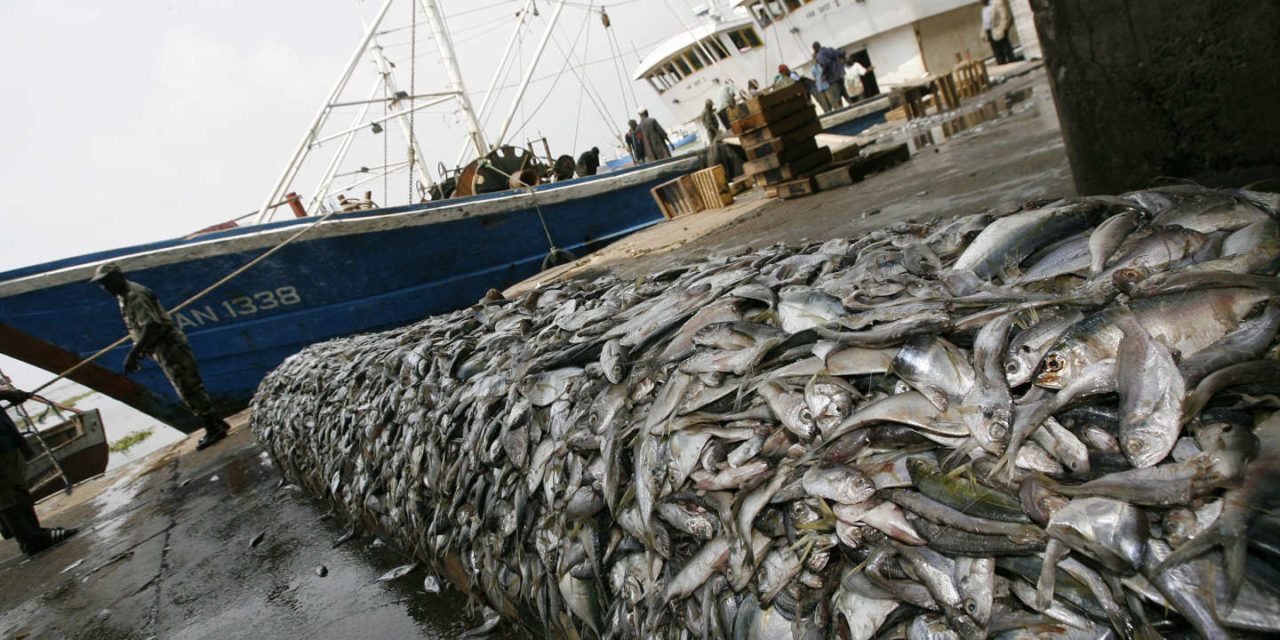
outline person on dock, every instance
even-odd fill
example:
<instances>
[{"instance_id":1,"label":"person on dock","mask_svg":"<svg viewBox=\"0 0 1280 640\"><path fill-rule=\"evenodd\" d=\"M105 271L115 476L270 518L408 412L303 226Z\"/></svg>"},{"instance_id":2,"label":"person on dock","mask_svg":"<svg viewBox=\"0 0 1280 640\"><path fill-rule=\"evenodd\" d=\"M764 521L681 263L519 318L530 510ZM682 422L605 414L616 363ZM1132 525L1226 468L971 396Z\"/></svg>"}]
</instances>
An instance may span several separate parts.
<instances>
[{"instance_id":1,"label":"person on dock","mask_svg":"<svg viewBox=\"0 0 1280 640\"><path fill-rule=\"evenodd\" d=\"M714 104L713 100L708 98L705 102L704 110L701 117L702 123L706 129L708 142L712 142L717 139L719 130L719 119Z\"/></svg>"},{"instance_id":2,"label":"person on dock","mask_svg":"<svg viewBox=\"0 0 1280 640\"><path fill-rule=\"evenodd\" d=\"M162 369L183 402L203 424L205 435L196 446L199 451L224 439L230 426L217 415L211 399L204 388L198 369L195 356L184 333L177 327L154 293L144 286L127 280L119 266L114 263L106 263L97 268L91 280L112 295L117 297L123 319L134 344L124 360L123 369L125 374L140 370L143 358L150 355Z\"/></svg>"},{"instance_id":3,"label":"person on dock","mask_svg":"<svg viewBox=\"0 0 1280 640\"><path fill-rule=\"evenodd\" d=\"M35 453L5 410L0 410L0 533L4 539L16 538L23 553L29 557L62 542L76 533L78 529L41 528L26 482L27 460L34 457ZM32 394L16 389L0 389L0 400L17 406L29 399Z\"/></svg>"},{"instance_id":4,"label":"person on dock","mask_svg":"<svg viewBox=\"0 0 1280 640\"><path fill-rule=\"evenodd\" d=\"M848 82L855 80L861 85L860 99L864 99L873 96L878 95L879 91L878 85L875 79L874 65L866 66L862 65L859 61L850 57L846 61L847 77L851 75L852 79Z\"/></svg>"},{"instance_id":5,"label":"person on dock","mask_svg":"<svg viewBox=\"0 0 1280 640\"><path fill-rule=\"evenodd\" d=\"M637 120L631 119L627 122L629 128L624 138L632 158L634 165L644 164L645 159L645 151L643 141L638 128Z\"/></svg>"},{"instance_id":6,"label":"person on dock","mask_svg":"<svg viewBox=\"0 0 1280 640\"><path fill-rule=\"evenodd\" d=\"M598 147L594 147L589 150L582 153L579 157L576 164L576 172L578 177L583 177L596 175L600 164Z\"/></svg>"},{"instance_id":7,"label":"person on dock","mask_svg":"<svg viewBox=\"0 0 1280 640\"><path fill-rule=\"evenodd\" d=\"M659 123L649 116L648 110L643 108L638 111L641 118L638 126L644 145L646 159L654 161L671 157L668 135Z\"/></svg>"},{"instance_id":8,"label":"person on dock","mask_svg":"<svg viewBox=\"0 0 1280 640\"><path fill-rule=\"evenodd\" d=\"M717 113L722 126L727 129L730 125L728 113L728 109L736 104L738 92L731 79L723 82L718 77L712 81L720 87L717 108Z\"/></svg>"},{"instance_id":9,"label":"person on dock","mask_svg":"<svg viewBox=\"0 0 1280 640\"><path fill-rule=\"evenodd\" d=\"M984 32L995 57L997 64L1006 64L1014 61L1012 46L1008 38L1009 30L1012 25L1012 19L1009 9L1004 0L983 0L982 19Z\"/></svg>"},{"instance_id":10,"label":"person on dock","mask_svg":"<svg viewBox=\"0 0 1280 640\"><path fill-rule=\"evenodd\" d=\"M820 65L816 63L812 67L811 72L814 78L815 86L814 96L823 113L828 113L834 109L831 102L830 92L827 90L831 87L824 79Z\"/></svg>"},{"instance_id":11,"label":"person on dock","mask_svg":"<svg viewBox=\"0 0 1280 640\"><path fill-rule=\"evenodd\" d=\"M815 60L820 71L820 81L826 85L825 92L827 96L827 102L832 110L843 107L845 66L844 66L842 53L830 47L824 47L816 41L812 43ZM815 78L819 78L819 73L815 72Z\"/></svg>"},{"instance_id":12,"label":"person on dock","mask_svg":"<svg viewBox=\"0 0 1280 640\"><path fill-rule=\"evenodd\" d=\"M792 71L785 63L778 66L778 72L773 81L772 88L777 89L787 86L795 82L801 81L799 74Z\"/></svg>"}]
</instances>

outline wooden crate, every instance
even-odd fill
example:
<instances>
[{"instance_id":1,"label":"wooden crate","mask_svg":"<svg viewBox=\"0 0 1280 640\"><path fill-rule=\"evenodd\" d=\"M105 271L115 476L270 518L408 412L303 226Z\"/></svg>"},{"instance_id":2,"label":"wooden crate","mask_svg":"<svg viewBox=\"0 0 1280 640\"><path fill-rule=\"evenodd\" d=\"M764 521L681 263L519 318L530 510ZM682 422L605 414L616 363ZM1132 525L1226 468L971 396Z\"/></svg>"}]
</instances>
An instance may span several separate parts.
<instances>
[{"instance_id":1,"label":"wooden crate","mask_svg":"<svg viewBox=\"0 0 1280 640\"><path fill-rule=\"evenodd\" d=\"M776 122L767 124L752 130L742 132L739 137L743 146L757 146L771 139L801 130L807 127L812 128L815 124L820 132L822 126L818 122L818 117L812 105L806 105L805 109Z\"/></svg>"},{"instance_id":2,"label":"wooden crate","mask_svg":"<svg viewBox=\"0 0 1280 640\"><path fill-rule=\"evenodd\" d=\"M730 120L739 120L794 99L798 96L803 98L807 96L801 84L795 83L784 87L767 91L753 98L748 99L729 107L727 115Z\"/></svg>"},{"instance_id":3,"label":"wooden crate","mask_svg":"<svg viewBox=\"0 0 1280 640\"><path fill-rule=\"evenodd\" d=\"M691 177L705 209L717 209L733 203L734 197L730 190L725 177L724 167L719 164L712 167L694 172Z\"/></svg>"},{"instance_id":4,"label":"wooden crate","mask_svg":"<svg viewBox=\"0 0 1280 640\"><path fill-rule=\"evenodd\" d=\"M830 162L831 153L828 147L820 147L818 151L802 158L782 165L776 168L769 169L755 173L758 185L762 179L766 185L771 185L808 176L815 170Z\"/></svg>"},{"instance_id":5,"label":"wooden crate","mask_svg":"<svg viewBox=\"0 0 1280 640\"><path fill-rule=\"evenodd\" d=\"M794 148L802 148L809 151L817 150L818 144L813 137L822 132L822 123L807 124L793 132L752 145L742 145L742 151L746 152L746 160L759 160L763 157L781 153Z\"/></svg>"},{"instance_id":6,"label":"wooden crate","mask_svg":"<svg viewBox=\"0 0 1280 640\"><path fill-rule=\"evenodd\" d=\"M770 107L760 112L750 114L745 117L731 121L731 127L734 133L741 134L746 131L759 128L771 123L779 122L811 106L809 100L802 95Z\"/></svg>"},{"instance_id":7,"label":"wooden crate","mask_svg":"<svg viewBox=\"0 0 1280 640\"><path fill-rule=\"evenodd\" d=\"M666 219L672 219L679 216L701 211L705 208L690 175L683 175L651 188L651 194Z\"/></svg>"}]
</instances>

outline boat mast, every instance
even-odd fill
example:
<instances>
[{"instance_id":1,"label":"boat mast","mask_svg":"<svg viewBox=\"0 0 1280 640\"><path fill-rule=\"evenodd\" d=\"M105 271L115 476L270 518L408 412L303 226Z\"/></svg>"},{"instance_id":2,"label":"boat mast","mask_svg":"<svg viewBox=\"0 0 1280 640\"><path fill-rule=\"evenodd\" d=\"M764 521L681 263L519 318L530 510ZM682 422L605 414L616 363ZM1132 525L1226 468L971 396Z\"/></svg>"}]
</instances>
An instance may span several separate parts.
<instances>
[{"instance_id":1,"label":"boat mast","mask_svg":"<svg viewBox=\"0 0 1280 640\"><path fill-rule=\"evenodd\" d=\"M441 57L449 78L451 91L456 92L459 105L464 114L470 137L479 157L485 157L489 151L478 121L474 112L459 69L453 45L442 16L435 0L419 0L426 15L439 49Z\"/></svg>"},{"instance_id":2,"label":"boat mast","mask_svg":"<svg viewBox=\"0 0 1280 640\"><path fill-rule=\"evenodd\" d=\"M555 25L566 4L565 0L561 0L552 15L534 54L532 61L528 64L527 69L496 139L498 145L502 143L517 112L519 105L536 69L539 60L551 38Z\"/></svg>"},{"instance_id":3,"label":"boat mast","mask_svg":"<svg viewBox=\"0 0 1280 640\"><path fill-rule=\"evenodd\" d=\"M273 210L270 206L276 201L288 184L292 181L300 167L300 162L330 111L332 103L340 96L359 62L394 0L385 0L357 49L351 58L344 72L333 88L328 99L318 113L280 178L263 204L256 219L258 223L266 222L271 216Z\"/></svg>"}]
</instances>

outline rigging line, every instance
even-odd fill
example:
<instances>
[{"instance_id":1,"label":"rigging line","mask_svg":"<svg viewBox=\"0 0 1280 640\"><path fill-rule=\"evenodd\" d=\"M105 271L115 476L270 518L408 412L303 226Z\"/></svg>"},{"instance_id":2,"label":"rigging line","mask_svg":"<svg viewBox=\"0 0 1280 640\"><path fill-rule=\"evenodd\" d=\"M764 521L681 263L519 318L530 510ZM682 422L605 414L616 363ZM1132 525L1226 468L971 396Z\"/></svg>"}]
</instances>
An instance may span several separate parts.
<instances>
[{"instance_id":1,"label":"rigging line","mask_svg":"<svg viewBox=\"0 0 1280 640\"><path fill-rule=\"evenodd\" d=\"M257 257L228 274L176 306L167 311L171 314L180 311L228 282L318 227L341 210L335 210L321 216ZM129 340L131 336L127 334L74 365L58 374L52 379L42 384L30 393L35 394L99 358Z\"/></svg>"},{"instance_id":2,"label":"rigging line","mask_svg":"<svg viewBox=\"0 0 1280 640\"><path fill-rule=\"evenodd\" d=\"M616 32L610 32L616 55L615 59L618 66L621 70L618 77L620 82L629 92L631 99L631 104L627 111L628 114L633 113L639 106L639 102L635 93L634 86L634 82L630 80L630 76L626 72L626 68L625 53L618 41Z\"/></svg>"},{"instance_id":3,"label":"rigging line","mask_svg":"<svg viewBox=\"0 0 1280 640\"><path fill-rule=\"evenodd\" d=\"M409 168L407 172L408 192L407 203L412 204L414 200L414 173L416 157L416 148L414 144L415 110L414 110L416 94L416 74L417 58L416 54L417 36L417 3L411 3L412 24L410 76L410 104L408 146L409 158ZM384 205L390 205L390 201L384 198Z\"/></svg>"},{"instance_id":4,"label":"rigging line","mask_svg":"<svg viewBox=\"0 0 1280 640\"><path fill-rule=\"evenodd\" d=\"M608 130L614 132L617 125L611 121L606 112L607 110L602 106L603 98L597 98L599 92L589 78L584 75L579 76L575 67L571 66L570 70L583 88ZM573 60L573 52L576 48L576 44L566 52L557 35L552 37L557 47L567 60ZM584 27L591 16L587 11Z\"/></svg>"},{"instance_id":5,"label":"rigging line","mask_svg":"<svg viewBox=\"0 0 1280 640\"><path fill-rule=\"evenodd\" d=\"M577 112L575 116L575 122L573 142L570 153L576 156L579 152L577 151L582 121L581 117L581 113L583 94L587 92L585 86L583 91L579 92L577 106ZM584 50L589 50L591 33L590 29L586 29L586 37L583 43ZM589 23L591 15L591 9L589 6L584 20Z\"/></svg>"},{"instance_id":6,"label":"rigging line","mask_svg":"<svg viewBox=\"0 0 1280 640\"><path fill-rule=\"evenodd\" d=\"M515 131L520 133L528 124L532 118L550 98L563 73L571 67L571 61L566 55L564 63L556 74L552 84L547 93L533 110L533 115L528 116ZM576 48L578 42L587 23L584 20L583 24L575 38L572 46ZM519 106L523 115L525 104L522 100ZM556 46L560 47L558 41ZM563 48L561 50L563 54Z\"/></svg>"},{"instance_id":7,"label":"rigging line","mask_svg":"<svg viewBox=\"0 0 1280 640\"><path fill-rule=\"evenodd\" d=\"M609 47L615 74L619 81L621 100L625 114L629 114L633 112L633 107L628 105L624 77L624 65L620 64L618 60L620 56L616 55L620 49L617 46L615 34L611 31L611 26L605 25L606 41ZM602 20L607 19L607 14L602 7L601 12Z\"/></svg>"}]
</instances>

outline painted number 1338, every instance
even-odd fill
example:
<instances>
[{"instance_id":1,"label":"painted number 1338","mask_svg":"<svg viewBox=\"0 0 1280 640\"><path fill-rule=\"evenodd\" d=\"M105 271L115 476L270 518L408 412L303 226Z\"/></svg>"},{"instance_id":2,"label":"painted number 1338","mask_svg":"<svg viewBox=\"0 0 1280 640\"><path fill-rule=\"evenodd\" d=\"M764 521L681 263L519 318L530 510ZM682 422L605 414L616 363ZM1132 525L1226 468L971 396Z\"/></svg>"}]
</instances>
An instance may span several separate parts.
<instances>
[{"instance_id":1,"label":"painted number 1338","mask_svg":"<svg viewBox=\"0 0 1280 640\"><path fill-rule=\"evenodd\" d=\"M282 306L295 304L301 301L295 287L287 286L271 290L258 292L253 294L230 299L221 303L224 311L232 317L250 315Z\"/></svg>"}]
</instances>

